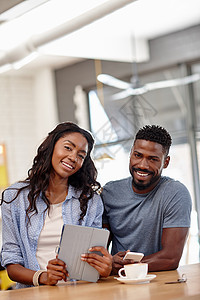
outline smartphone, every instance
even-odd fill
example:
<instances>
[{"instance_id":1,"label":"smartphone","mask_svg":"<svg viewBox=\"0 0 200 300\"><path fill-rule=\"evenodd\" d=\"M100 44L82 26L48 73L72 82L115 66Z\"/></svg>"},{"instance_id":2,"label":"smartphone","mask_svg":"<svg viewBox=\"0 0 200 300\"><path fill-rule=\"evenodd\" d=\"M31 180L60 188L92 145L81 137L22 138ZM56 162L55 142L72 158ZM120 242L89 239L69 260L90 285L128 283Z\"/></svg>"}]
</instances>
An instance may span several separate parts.
<instances>
[{"instance_id":1,"label":"smartphone","mask_svg":"<svg viewBox=\"0 0 200 300\"><path fill-rule=\"evenodd\" d=\"M144 257L144 254L143 253L131 252L127 252L123 259L132 259L136 262L140 262L143 257Z\"/></svg>"}]
</instances>

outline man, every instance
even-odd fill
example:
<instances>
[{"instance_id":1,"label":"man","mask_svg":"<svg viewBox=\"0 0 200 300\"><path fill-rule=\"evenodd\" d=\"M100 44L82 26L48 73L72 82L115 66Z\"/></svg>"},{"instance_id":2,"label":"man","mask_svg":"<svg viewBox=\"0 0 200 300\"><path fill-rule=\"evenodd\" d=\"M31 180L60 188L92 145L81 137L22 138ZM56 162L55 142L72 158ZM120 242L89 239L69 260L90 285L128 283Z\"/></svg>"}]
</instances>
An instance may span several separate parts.
<instances>
[{"instance_id":1,"label":"man","mask_svg":"<svg viewBox=\"0 0 200 300\"><path fill-rule=\"evenodd\" d=\"M188 191L183 184L168 177L161 176L163 169L168 167L170 159L168 155L172 140L170 135L164 128L154 125L151 126L147 125L139 130L135 138L130 155L130 162L129 166L131 177L107 183L103 189L102 196L105 208L103 223L111 232L113 263L113 273L115 274L125 264L132 263L135 261L122 259L128 250L135 252L140 252L144 253L144 257L141 261L148 263L148 271L154 271L177 269L180 260L190 225L191 203L191 199Z\"/></svg>"}]
</instances>

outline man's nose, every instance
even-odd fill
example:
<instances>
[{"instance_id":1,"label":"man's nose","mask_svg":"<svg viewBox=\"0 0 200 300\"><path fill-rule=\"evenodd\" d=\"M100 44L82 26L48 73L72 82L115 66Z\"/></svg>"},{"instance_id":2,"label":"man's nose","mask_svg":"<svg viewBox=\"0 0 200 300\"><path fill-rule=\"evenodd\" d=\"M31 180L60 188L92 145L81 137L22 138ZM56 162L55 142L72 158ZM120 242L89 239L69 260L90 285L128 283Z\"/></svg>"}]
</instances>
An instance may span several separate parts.
<instances>
[{"instance_id":1,"label":"man's nose","mask_svg":"<svg viewBox=\"0 0 200 300\"><path fill-rule=\"evenodd\" d=\"M137 166L143 169L148 169L149 168L149 164L147 159L146 158L142 158L140 161L139 165Z\"/></svg>"}]
</instances>

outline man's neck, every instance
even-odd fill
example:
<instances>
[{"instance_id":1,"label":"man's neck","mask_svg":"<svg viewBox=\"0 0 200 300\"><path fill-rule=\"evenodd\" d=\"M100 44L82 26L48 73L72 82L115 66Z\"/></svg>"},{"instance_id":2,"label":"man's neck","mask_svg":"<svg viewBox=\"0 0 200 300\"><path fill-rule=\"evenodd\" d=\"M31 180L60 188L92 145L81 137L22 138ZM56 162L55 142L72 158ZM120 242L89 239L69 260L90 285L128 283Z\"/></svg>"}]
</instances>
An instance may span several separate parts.
<instances>
[{"instance_id":1,"label":"man's neck","mask_svg":"<svg viewBox=\"0 0 200 300\"><path fill-rule=\"evenodd\" d=\"M157 186L160 181L161 177L157 180L157 181L148 187L143 189L137 188L137 187L133 182L132 180L132 188L135 193L140 194L146 194L150 192Z\"/></svg>"}]
</instances>

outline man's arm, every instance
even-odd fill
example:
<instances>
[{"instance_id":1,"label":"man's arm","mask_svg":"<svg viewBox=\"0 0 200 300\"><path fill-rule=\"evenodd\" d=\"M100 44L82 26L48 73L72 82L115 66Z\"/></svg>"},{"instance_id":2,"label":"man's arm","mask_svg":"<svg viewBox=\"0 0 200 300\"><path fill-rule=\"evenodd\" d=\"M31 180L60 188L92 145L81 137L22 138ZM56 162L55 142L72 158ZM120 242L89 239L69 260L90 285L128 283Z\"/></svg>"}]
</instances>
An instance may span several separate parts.
<instances>
[{"instance_id":1,"label":"man's arm","mask_svg":"<svg viewBox=\"0 0 200 300\"><path fill-rule=\"evenodd\" d=\"M141 262L148 263L148 271L157 271L172 270L177 268L182 254L185 242L188 232L189 228L182 228L164 228L163 230L161 242L162 244L162 250L150 255L144 257ZM122 260L127 251L123 252L119 252L113 256L113 261L112 274L117 274L119 269L123 267L123 265L128 264L134 263L134 260Z\"/></svg>"},{"instance_id":2,"label":"man's arm","mask_svg":"<svg viewBox=\"0 0 200 300\"><path fill-rule=\"evenodd\" d=\"M176 228L164 228L163 230L161 242L162 244L162 250L153 254L146 256L142 259L142 262L148 263L148 270L151 271L172 270L177 268L179 264L188 232L189 228L182 228L178 227Z\"/></svg>"}]
</instances>

